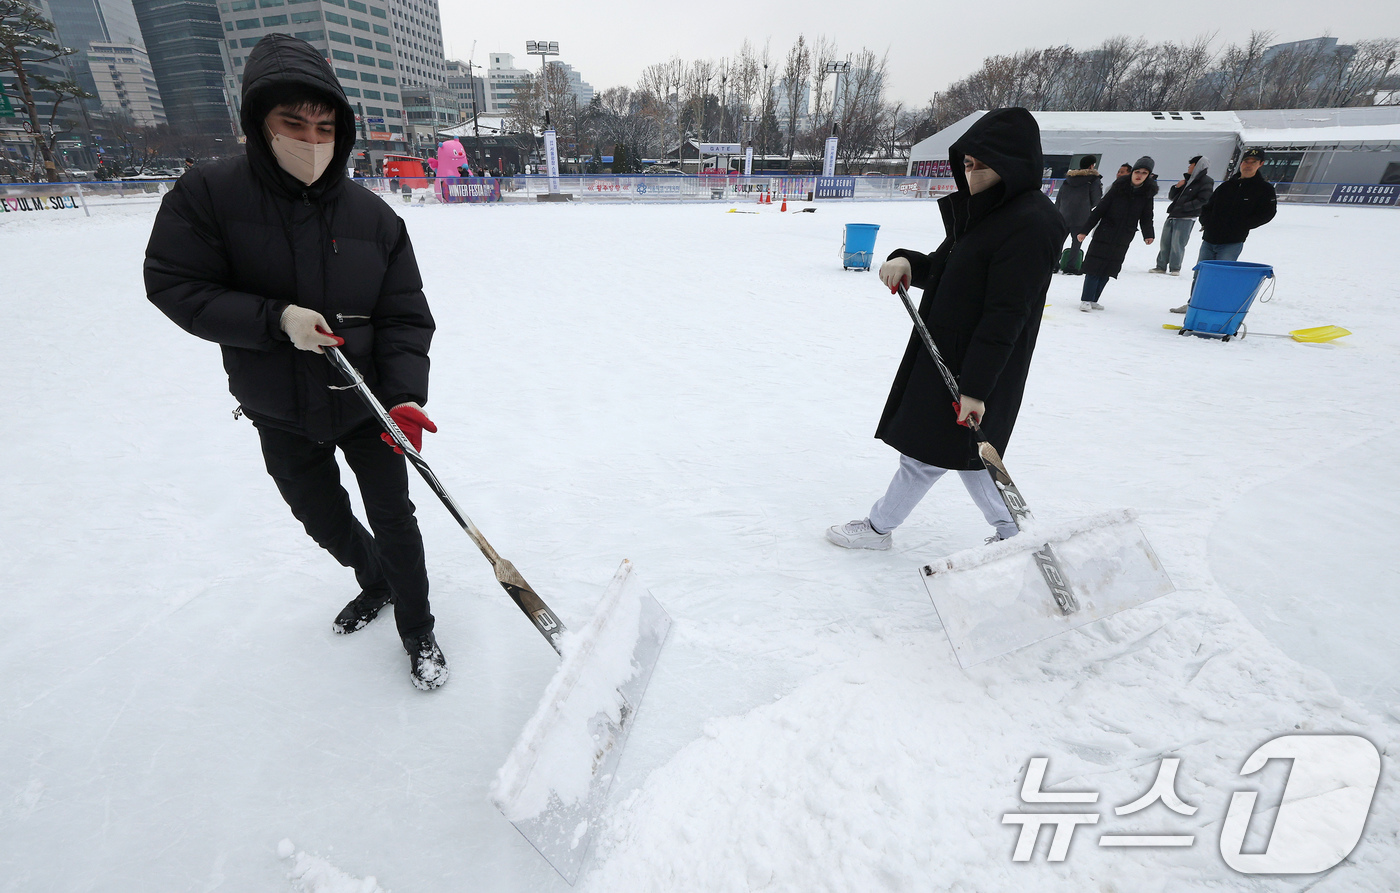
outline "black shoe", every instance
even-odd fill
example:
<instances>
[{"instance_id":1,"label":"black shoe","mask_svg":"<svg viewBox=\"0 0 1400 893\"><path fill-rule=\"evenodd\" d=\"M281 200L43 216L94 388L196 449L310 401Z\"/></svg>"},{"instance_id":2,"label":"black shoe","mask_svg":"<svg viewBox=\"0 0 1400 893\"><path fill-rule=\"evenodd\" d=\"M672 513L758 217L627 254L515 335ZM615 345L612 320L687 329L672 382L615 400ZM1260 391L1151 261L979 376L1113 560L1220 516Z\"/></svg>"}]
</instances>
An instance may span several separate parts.
<instances>
[{"instance_id":1,"label":"black shoe","mask_svg":"<svg viewBox=\"0 0 1400 893\"><path fill-rule=\"evenodd\" d=\"M373 621L381 610L393 601L392 591L387 588L364 590L355 598L347 604L334 620L333 628L336 634L349 634L361 629Z\"/></svg>"},{"instance_id":2,"label":"black shoe","mask_svg":"<svg viewBox=\"0 0 1400 893\"><path fill-rule=\"evenodd\" d=\"M425 691L433 690L445 684L449 677L448 667L444 655L436 642L434 634L430 632L420 636L403 638L402 642L410 659L411 680L414 686Z\"/></svg>"}]
</instances>

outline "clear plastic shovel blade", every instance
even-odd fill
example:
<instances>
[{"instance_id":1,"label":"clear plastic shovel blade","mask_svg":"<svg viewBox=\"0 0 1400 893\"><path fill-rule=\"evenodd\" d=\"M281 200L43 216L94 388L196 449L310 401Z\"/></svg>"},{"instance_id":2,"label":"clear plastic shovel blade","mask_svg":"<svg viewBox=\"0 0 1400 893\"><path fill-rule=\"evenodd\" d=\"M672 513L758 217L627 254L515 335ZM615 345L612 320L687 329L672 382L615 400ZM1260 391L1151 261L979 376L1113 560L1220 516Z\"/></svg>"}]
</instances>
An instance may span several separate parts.
<instances>
[{"instance_id":1,"label":"clear plastic shovel blade","mask_svg":"<svg viewBox=\"0 0 1400 893\"><path fill-rule=\"evenodd\" d=\"M965 668L1019 649L1174 591L1174 587L1138 526L1135 513L1125 510L1086 518L1072 524L1028 530L1011 539L983 548L967 550L921 567L919 571L960 665ZM1032 553L1047 542L1052 545L1080 607L1068 616L1059 612Z\"/></svg>"},{"instance_id":2,"label":"clear plastic shovel blade","mask_svg":"<svg viewBox=\"0 0 1400 893\"><path fill-rule=\"evenodd\" d=\"M624 560L588 625L561 638L564 656L539 705L500 771L491 791L491 799L520 832L570 885L576 880L584 864L619 761L670 626L670 617L632 573L631 563Z\"/></svg>"}]
</instances>

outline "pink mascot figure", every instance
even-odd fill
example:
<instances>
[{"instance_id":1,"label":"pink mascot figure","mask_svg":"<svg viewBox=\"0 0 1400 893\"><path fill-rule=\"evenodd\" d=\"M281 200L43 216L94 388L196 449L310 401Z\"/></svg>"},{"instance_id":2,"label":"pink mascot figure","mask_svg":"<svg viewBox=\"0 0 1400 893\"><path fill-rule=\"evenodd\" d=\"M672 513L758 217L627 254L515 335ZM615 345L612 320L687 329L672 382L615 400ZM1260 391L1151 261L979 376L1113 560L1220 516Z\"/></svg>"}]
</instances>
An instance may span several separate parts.
<instances>
[{"instance_id":1,"label":"pink mascot figure","mask_svg":"<svg viewBox=\"0 0 1400 893\"><path fill-rule=\"evenodd\" d=\"M434 171L437 178L437 189L440 200L444 203L449 202L448 179L460 177L459 168L467 164L467 156L463 147L457 139L451 139L440 144L436 158L428 160L428 164Z\"/></svg>"}]
</instances>

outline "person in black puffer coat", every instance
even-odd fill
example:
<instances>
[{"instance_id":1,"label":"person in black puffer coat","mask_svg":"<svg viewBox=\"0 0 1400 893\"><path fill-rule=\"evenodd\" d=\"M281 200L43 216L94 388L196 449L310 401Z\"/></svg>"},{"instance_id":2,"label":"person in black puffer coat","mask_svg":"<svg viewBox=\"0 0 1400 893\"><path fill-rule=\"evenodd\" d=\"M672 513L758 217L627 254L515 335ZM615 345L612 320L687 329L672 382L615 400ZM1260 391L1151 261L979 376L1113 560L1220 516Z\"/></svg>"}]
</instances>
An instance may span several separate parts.
<instances>
[{"instance_id":1,"label":"person in black puffer coat","mask_svg":"<svg viewBox=\"0 0 1400 893\"><path fill-rule=\"evenodd\" d=\"M880 269L881 281L893 290L902 283L923 289L919 311L951 372L957 377L961 393L956 403L916 330L911 335L875 435L900 453L900 465L886 492L865 518L829 528L827 538L838 546L856 549L890 549L892 529L904 520L945 471L955 470L1000 539L1015 535L1018 529L978 454L976 437L963 423L974 416L990 443L1004 455L1019 411L1055 260L1067 230L1052 201L1041 190L1043 170L1039 128L1031 113L1020 107L989 111L950 147L950 163L959 191L938 200L947 237L931 255L899 248Z\"/></svg>"},{"instance_id":2,"label":"person in black puffer coat","mask_svg":"<svg viewBox=\"0 0 1400 893\"><path fill-rule=\"evenodd\" d=\"M433 689L447 680L446 663L434 637L423 545L409 496L406 462L381 440L380 422L350 389L322 351L337 344L417 449L424 430L437 430L422 411L428 393L429 347L435 329L405 225L380 198L346 178L346 165L355 140L354 113L328 63L312 45L284 34L271 34L259 41L245 65L241 121L246 137L246 154L199 166L185 174L163 199L147 248L144 271L148 299L186 331L220 345L230 390L258 431L267 471L306 532L344 566L353 568L362 592L335 618L334 629L343 634L362 628L390 601L417 688ZM340 481L335 449L339 448L357 479L372 537L355 517Z\"/></svg>"},{"instance_id":3,"label":"person in black puffer coat","mask_svg":"<svg viewBox=\"0 0 1400 893\"><path fill-rule=\"evenodd\" d=\"M1092 210L1102 198L1102 176L1096 169L1096 158L1092 155L1085 155L1081 160L1081 168L1069 171L1056 196L1055 204L1068 228L1072 238L1087 221ZM1083 255L1077 240L1071 238L1070 246L1061 253L1058 266L1058 272L1073 275L1080 275Z\"/></svg>"},{"instance_id":4,"label":"person in black puffer coat","mask_svg":"<svg viewBox=\"0 0 1400 893\"><path fill-rule=\"evenodd\" d=\"M1146 244L1150 245L1154 242L1153 203L1158 187L1152 172L1155 163L1151 157L1143 156L1134 165L1131 174L1117 179L1080 229L1076 239L1081 242L1097 227L1097 231L1087 250L1083 267L1085 278L1080 310L1103 309L1098 300L1109 278L1116 278L1136 230L1140 227Z\"/></svg>"}]
</instances>

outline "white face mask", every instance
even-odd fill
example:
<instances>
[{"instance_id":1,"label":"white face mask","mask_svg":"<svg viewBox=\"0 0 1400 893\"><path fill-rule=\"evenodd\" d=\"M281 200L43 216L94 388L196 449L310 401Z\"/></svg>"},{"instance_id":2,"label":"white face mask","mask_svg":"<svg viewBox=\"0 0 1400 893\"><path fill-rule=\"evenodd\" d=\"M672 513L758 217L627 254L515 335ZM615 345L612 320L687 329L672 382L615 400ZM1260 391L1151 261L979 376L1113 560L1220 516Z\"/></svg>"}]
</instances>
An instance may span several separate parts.
<instances>
[{"instance_id":1,"label":"white face mask","mask_svg":"<svg viewBox=\"0 0 1400 893\"><path fill-rule=\"evenodd\" d=\"M978 194L991 187L1001 180L1000 176L992 169L988 167L983 167L977 169L965 170L965 176L967 180L970 194Z\"/></svg>"},{"instance_id":2,"label":"white face mask","mask_svg":"<svg viewBox=\"0 0 1400 893\"><path fill-rule=\"evenodd\" d=\"M299 181L308 186L316 182L331 162L335 153L335 142L312 144L268 131L269 143L273 153L280 166Z\"/></svg>"}]
</instances>

